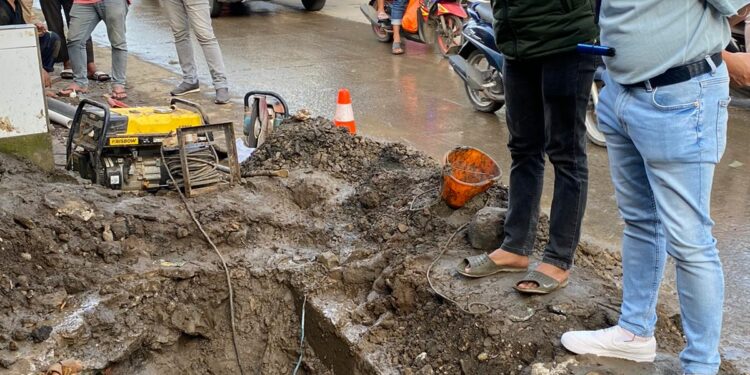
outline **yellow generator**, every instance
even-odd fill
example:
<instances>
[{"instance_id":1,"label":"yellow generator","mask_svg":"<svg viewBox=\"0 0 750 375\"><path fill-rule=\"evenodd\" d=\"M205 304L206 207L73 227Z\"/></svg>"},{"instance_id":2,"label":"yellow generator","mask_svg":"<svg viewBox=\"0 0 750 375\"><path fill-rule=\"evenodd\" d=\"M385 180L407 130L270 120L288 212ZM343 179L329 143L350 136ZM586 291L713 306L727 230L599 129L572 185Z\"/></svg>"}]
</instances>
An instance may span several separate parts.
<instances>
[{"instance_id":1,"label":"yellow generator","mask_svg":"<svg viewBox=\"0 0 750 375\"><path fill-rule=\"evenodd\" d=\"M164 140L174 134L178 128L193 127L208 124L207 116L197 104L174 97L168 107L110 108L103 104L86 99L80 102L71 125L66 147L67 169L78 171L82 177L107 187L120 190L154 190L167 186L169 176L161 158L161 145ZM178 108L177 103L190 109Z\"/></svg>"}]
</instances>

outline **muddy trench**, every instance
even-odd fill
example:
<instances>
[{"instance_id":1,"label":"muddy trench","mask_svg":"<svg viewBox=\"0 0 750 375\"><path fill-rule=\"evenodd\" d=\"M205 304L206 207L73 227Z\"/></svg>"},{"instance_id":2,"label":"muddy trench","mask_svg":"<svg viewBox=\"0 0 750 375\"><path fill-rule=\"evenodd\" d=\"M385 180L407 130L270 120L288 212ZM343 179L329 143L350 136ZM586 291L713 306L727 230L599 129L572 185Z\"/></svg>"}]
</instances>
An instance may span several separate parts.
<instances>
[{"instance_id":1,"label":"muddy trench","mask_svg":"<svg viewBox=\"0 0 750 375\"><path fill-rule=\"evenodd\" d=\"M550 296L528 298L511 291L515 276L466 281L453 270L460 259L475 252L461 231L431 272L433 285L458 304L438 296L428 284L425 272L450 236L484 207L507 207L506 187L493 187L456 211L436 200L442 170L435 160L399 144L385 144L345 133L319 118L283 126L242 168L290 169L289 179L251 178L237 186L190 200L197 216L228 262L233 287L238 351L245 374L291 374L300 353L300 319L305 302L304 353L299 374L584 374L594 371L610 374L679 374L676 356L683 344L678 315L661 307L658 334L660 356L656 364L636 364L572 356L560 346L559 336L570 328L600 328L616 323L619 303L619 258L608 251L582 244L572 285ZM0 373L33 374L64 358L80 359L89 374L238 374L229 315L229 295L225 275L218 258L197 230L175 192L127 194L92 185L62 170L46 174L16 159L0 156L0 343ZM546 241L546 220L542 218L535 247L541 251ZM483 306L489 311L480 315L465 312ZM739 373L726 363L723 374Z\"/></svg>"}]
</instances>

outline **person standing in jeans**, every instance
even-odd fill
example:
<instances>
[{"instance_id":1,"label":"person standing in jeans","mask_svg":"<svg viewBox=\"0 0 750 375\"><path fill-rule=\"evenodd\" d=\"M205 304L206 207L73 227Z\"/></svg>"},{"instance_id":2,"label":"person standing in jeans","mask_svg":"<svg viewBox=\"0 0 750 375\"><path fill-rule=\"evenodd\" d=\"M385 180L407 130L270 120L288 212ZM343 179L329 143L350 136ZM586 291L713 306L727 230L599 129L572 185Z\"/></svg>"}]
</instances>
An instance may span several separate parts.
<instances>
[{"instance_id":1,"label":"person standing in jeans","mask_svg":"<svg viewBox=\"0 0 750 375\"><path fill-rule=\"evenodd\" d=\"M171 92L171 96L179 96L200 91L197 71L190 32L192 30L201 46L206 59L216 92L215 104L228 104L230 99L225 68L221 50L212 27L210 15L210 6L208 0L162 0L162 5L166 10L174 36L177 53L183 74L183 81Z\"/></svg>"},{"instance_id":2,"label":"person standing in jeans","mask_svg":"<svg viewBox=\"0 0 750 375\"><path fill-rule=\"evenodd\" d=\"M71 18L70 14L73 4L73 0L40 0L41 7L48 29L56 33L64 40L66 39L65 31L65 27L70 25ZM109 75L103 72L97 71L94 56L93 45L90 37L86 42L87 74L89 79L104 82L110 79ZM57 62L63 62L64 65L61 74L61 78L66 79L73 79L73 72L71 68L68 51L66 43L62 43ZM63 21L63 14L65 18Z\"/></svg>"},{"instance_id":3,"label":"person standing in jeans","mask_svg":"<svg viewBox=\"0 0 750 375\"><path fill-rule=\"evenodd\" d=\"M621 358L648 363L655 359L656 343L654 337L658 294L668 254L674 259L682 325L688 346L679 354L684 374L717 374L720 363L719 344L721 331L724 289L723 271L712 230L714 222L710 219L710 201L714 171L725 150L729 97L729 77L726 64L722 63L721 52L731 39L728 19L748 0L712 0L689 2L641 0L636 7L631 0L605 0L600 10L601 44L616 48L616 56L605 59L607 70L597 109L600 129L606 138L612 179L619 208L625 224L622 246L623 280L623 298L620 318L616 326L596 331L576 331L565 333L560 341L571 352Z\"/></svg>"},{"instance_id":4,"label":"person standing in jeans","mask_svg":"<svg viewBox=\"0 0 750 375\"><path fill-rule=\"evenodd\" d=\"M546 154L555 170L554 194L551 207L549 242L546 246L541 264L518 282L515 287L521 293L546 294L566 286L580 236L580 230L587 199L588 174L586 150L585 118L595 67L593 57L576 53L576 44L593 41L597 34L592 3L588 0L571 0L551 1L543 0L513 1L493 1L494 29L498 48L506 56L503 71L506 105L506 120L509 131L508 145L512 161L510 172L509 205L504 227L505 237L500 248L491 253L466 258L458 265L458 272L468 277L482 277L501 272L522 272L527 270L535 241L542 192Z\"/></svg>"},{"instance_id":5,"label":"person standing in jeans","mask_svg":"<svg viewBox=\"0 0 750 375\"><path fill-rule=\"evenodd\" d=\"M93 31L100 21L104 21L111 46L112 66L112 91L111 96L115 99L122 100L128 97L125 89L128 52L126 40L126 20L129 4L129 0L74 0L73 6L71 10L71 18L68 36L68 50L74 76L74 83L60 93L65 96L73 92L86 92L88 88L88 78L86 74L86 44Z\"/></svg>"}]
</instances>

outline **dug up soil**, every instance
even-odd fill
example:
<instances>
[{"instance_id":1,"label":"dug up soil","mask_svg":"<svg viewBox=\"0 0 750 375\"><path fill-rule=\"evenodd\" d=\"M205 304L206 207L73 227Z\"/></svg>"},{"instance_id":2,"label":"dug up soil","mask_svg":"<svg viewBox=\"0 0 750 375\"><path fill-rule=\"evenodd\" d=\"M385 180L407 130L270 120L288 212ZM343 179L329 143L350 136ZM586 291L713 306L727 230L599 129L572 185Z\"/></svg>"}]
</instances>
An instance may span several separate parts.
<instances>
[{"instance_id":1,"label":"dug up soil","mask_svg":"<svg viewBox=\"0 0 750 375\"><path fill-rule=\"evenodd\" d=\"M560 346L559 336L568 329L599 329L616 323L620 294L620 259L614 254L594 247L580 246L570 286L550 296L524 297L511 290L519 275L501 275L469 281L454 272L459 259L476 253L461 230L448 245L447 240L483 207L506 207L506 188L495 186L456 211L437 200L442 168L436 161L401 144L382 143L349 134L323 119L287 122L241 167L245 170L288 168L289 178L254 177L215 193L189 199L198 217L228 262L234 293L236 340L243 374L290 374L303 353L299 374L680 374L676 355L683 345L678 316L660 311L657 335L660 353L655 365L573 356ZM86 374L240 374L233 348L226 277L218 259L188 215L176 193L126 194L93 185L63 170L46 173L11 157L0 156L0 333L0 374L37 374L61 359L81 360ZM542 217L536 248L542 249L546 240L546 222ZM431 270L432 290L425 273L444 247L446 251ZM301 320L304 312L304 349L300 352ZM738 374L728 363L721 370L726 374Z\"/></svg>"}]
</instances>

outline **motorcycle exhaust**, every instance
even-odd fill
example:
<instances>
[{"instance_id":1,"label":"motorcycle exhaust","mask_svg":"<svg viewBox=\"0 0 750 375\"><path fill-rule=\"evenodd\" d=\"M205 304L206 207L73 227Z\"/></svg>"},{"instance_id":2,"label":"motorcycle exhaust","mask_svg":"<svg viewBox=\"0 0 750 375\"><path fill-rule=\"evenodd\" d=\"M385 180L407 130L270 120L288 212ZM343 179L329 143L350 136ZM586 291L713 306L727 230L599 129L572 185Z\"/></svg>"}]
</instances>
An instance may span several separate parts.
<instances>
[{"instance_id":1,"label":"motorcycle exhaust","mask_svg":"<svg viewBox=\"0 0 750 375\"><path fill-rule=\"evenodd\" d=\"M453 55L448 58L451 66L461 79L466 82L469 87L474 90L483 90L487 88L492 87L495 83L484 84L483 82L482 73L473 66L469 65L465 58L459 55Z\"/></svg>"},{"instance_id":2,"label":"motorcycle exhaust","mask_svg":"<svg viewBox=\"0 0 750 375\"><path fill-rule=\"evenodd\" d=\"M379 20L378 22L377 14L374 8L368 4L363 4L359 7L364 16L374 25L378 24Z\"/></svg>"}]
</instances>

